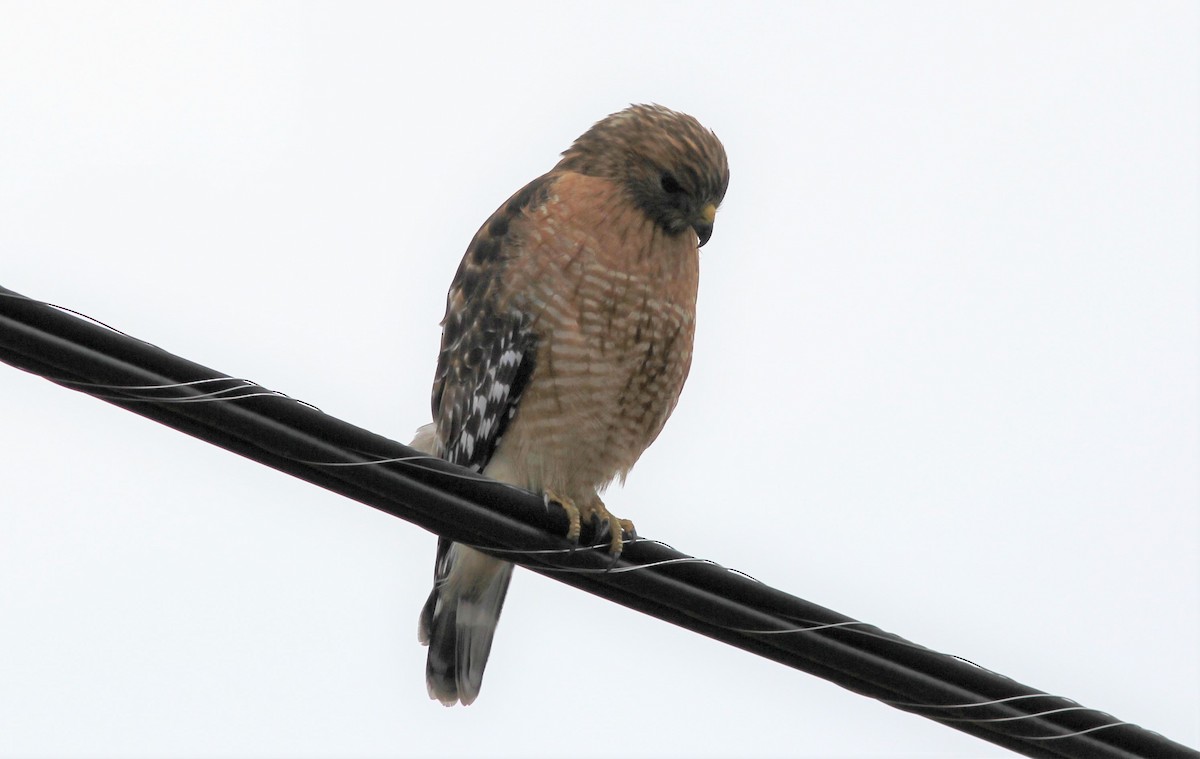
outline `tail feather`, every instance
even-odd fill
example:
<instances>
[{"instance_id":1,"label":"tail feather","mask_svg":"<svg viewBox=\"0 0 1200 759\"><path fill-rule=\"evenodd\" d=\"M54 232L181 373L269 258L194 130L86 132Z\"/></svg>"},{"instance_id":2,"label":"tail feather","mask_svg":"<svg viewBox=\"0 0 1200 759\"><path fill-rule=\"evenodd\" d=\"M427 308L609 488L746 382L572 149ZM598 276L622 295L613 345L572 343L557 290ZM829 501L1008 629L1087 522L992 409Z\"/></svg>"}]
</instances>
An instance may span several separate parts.
<instances>
[{"instance_id":1,"label":"tail feather","mask_svg":"<svg viewBox=\"0 0 1200 759\"><path fill-rule=\"evenodd\" d=\"M418 626L418 641L429 647L426 672L428 694L448 707L460 702L465 705L471 704L479 693L484 671L512 573L513 565L440 537L438 545L433 589L420 614ZM437 447L435 426L429 423L418 430L411 447L432 454Z\"/></svg>"},{"instance_id":2,"label":"tail feather","mask_svg":"<svg viewBox=\"0 0 1200 759\"><path fill-rule=\"evenodd\" d=\"M514 565L486 555L463 545L440 539L435 585L420 615L418 631L418 640L429 647L426 673L429 696L448 706L459 703L470 705L477 697Z\"/></svg>"}]
</instances>

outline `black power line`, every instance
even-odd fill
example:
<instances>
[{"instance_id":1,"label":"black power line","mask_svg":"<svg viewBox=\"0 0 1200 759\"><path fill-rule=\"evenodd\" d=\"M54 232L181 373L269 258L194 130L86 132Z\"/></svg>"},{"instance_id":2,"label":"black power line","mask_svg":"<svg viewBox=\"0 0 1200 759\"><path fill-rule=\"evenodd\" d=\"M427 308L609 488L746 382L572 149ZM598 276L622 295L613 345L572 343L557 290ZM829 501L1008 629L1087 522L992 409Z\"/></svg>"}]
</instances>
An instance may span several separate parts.
<instances>
[{"instance_id":1,"label":"black power line","mask_svg":"<svg viewBox=\"0 0 1200 759\"><path fill-rule=\"evenodd\" d=\"M1200 753L1147 730L1058 696L1044 693L955 657L932 651L879 629L795 597L713 563L688 556L649 539L631 542L615 564L605 550L577 549L563 538L568 524L561 509L547 509L538 496L484 478L327 415L307 405L244 380L235 379L88 320L0 287L0 360L68 387L88 394L459 541L473 545L565 583L825 679L852 690L1032 757L1140 758L1200 757Z\"/></svg>"}]
</instances>

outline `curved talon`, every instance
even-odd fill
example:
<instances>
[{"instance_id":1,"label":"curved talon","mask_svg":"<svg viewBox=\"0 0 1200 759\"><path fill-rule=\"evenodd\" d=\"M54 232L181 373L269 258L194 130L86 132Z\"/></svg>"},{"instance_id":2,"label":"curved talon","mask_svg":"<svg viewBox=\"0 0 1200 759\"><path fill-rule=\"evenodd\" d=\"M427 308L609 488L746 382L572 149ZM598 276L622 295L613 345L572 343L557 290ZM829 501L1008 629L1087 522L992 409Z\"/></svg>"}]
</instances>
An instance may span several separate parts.
<instances>
[{"instance_id":1,"label":"curved talon","mask_svg":"<svg viewBox=\"0 0 1200 759\"><path fill-rule=\"evenodd\" d=\"M633 522L627 519L621 519L610 513L599 498L581 508L572 499L561 496L549 489L542 494L546 505L552 502L561 506L568 515L569 528L566 536L569 541L577 542L581 533L581 526L584 519L597 528L597 535L609 535L609 552L613 555L614 561L622 554L624 540L637 537Z\"/></svg>"},{"instance_id":2,"label":"curved talon","mask_svg":"<svg viewBox=\"0 0 1200 759\"><path fill-rule=\"evenodd\" d=\"M572 499L561 496L547 489L543 494L545 504L556 503L567 513L569 526L566 536L568 540L577 543L581 532L581 512Z\"/></svg>"},{"instance_id":3,"label":"curved talon","mask_svg":"<svg viewBox=\"0 0 1200 759\"><path fill-rule=\"evenodd\" d=\"M615 560L621 555L626 536L632 537L636 535L633 523L629 520L619 518L609 512L601 500L597 498L594 503L586 510L591 521L599 527L598 535L602 536L607 534L609 541L609 551Z\"/></svg>"}]
</instances>

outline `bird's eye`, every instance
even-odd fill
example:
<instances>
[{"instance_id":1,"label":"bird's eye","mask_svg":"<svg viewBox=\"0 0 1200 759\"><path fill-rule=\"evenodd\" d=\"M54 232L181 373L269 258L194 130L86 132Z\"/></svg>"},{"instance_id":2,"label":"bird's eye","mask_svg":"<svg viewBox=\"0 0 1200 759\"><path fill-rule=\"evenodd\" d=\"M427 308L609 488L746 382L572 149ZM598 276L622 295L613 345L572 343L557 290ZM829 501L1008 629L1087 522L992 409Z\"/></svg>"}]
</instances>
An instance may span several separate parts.
<instances>
[{"instance_id":1,"label":"bird's eye","mask_svg":"<svg viewBox=\"0 0 1200 759\"><path fill-rule=\"evenodd\" d=\"M661 176L660 181L662 189L669 194L679 194L687 192L674 176L668 172L664 172Z\"/></svg>"}]
</instances>

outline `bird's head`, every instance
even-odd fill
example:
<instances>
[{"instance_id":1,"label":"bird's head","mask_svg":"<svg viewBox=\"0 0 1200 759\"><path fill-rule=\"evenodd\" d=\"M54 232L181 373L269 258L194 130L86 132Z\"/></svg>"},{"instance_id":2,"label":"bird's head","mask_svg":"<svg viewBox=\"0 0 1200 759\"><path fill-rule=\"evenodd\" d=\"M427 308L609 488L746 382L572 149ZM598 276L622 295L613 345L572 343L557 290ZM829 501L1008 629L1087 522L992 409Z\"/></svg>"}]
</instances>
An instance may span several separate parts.
<instances>
[{"instance_id":1,"label":"bird's head","mask_svg":"<svg viewBox=\"0 0 1200 759\"><path fill-rule=\"evenodd\" d=\"M690 229L698 236L698 245L703 246L711 235L716 212L725 194L729 178L728 160L721 141L693 117L656 105L633 105L598 122L569 148L556 168L614 180L625 188L634 202L653 222L670 235L679 235Z\"/></svg>"}]
</instances>

